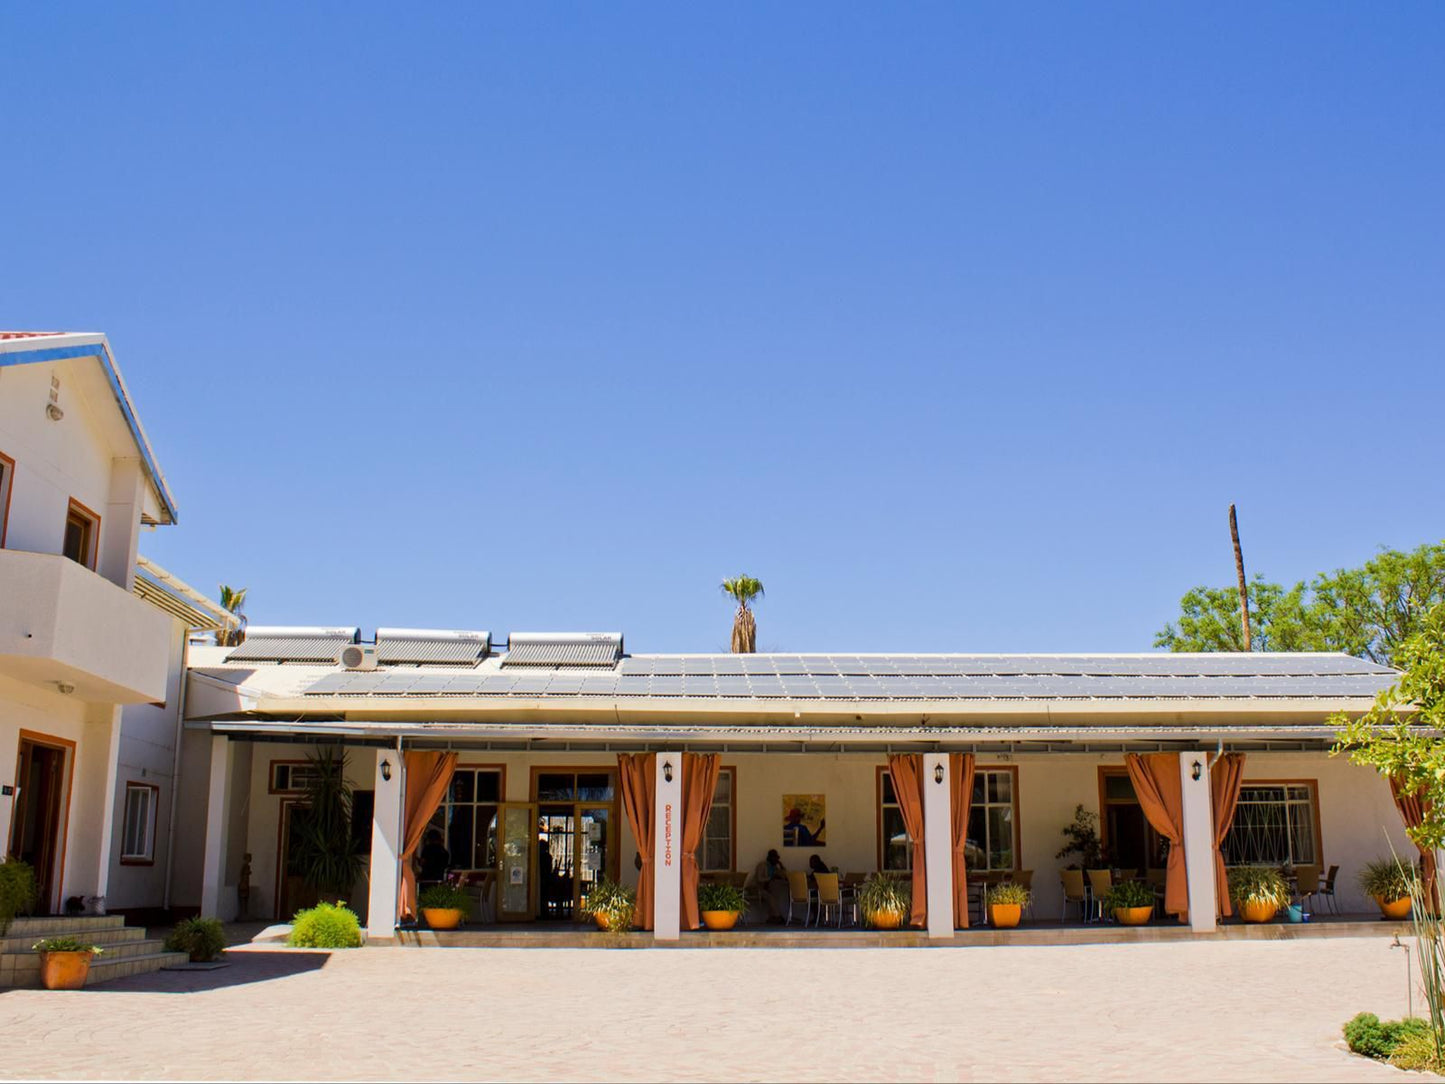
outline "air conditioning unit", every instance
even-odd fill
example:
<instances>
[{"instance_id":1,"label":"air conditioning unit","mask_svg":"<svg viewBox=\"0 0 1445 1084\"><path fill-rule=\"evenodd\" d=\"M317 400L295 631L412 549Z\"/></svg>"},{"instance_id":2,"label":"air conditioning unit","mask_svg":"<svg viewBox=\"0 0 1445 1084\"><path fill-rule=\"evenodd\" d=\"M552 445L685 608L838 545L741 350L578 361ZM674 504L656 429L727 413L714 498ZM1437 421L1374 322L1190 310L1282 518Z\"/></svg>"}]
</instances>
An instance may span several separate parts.
<instances>
[{"instance_id":1,"label":"air conditioning unit","mask_svg":"<svg viewBox=\"0 0 1445 1084\"><path fill-rule=\"evenodd\" d=\"M360 671L369 671L377 669L378 665L377 650L376 646L371 644L348 644L342 650L338 660L340 665L347 670Z\"/></svg>"}]
</instances>

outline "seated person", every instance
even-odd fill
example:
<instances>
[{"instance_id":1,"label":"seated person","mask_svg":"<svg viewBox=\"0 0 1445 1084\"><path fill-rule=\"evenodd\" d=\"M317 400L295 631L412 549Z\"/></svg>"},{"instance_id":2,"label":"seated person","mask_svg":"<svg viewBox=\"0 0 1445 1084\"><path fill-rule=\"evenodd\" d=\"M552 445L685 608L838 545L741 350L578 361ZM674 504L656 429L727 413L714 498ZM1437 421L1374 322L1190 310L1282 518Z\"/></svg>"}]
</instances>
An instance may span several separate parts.
<instances>
[{"instance_id":1,"label":"seated person","mask_svg":"<svg viewBox=\"0 0 1445 1084\"><path fill-rule=\"evenodd\" d=\"M827 874L833 872L826 864L816 852L809 859L809 874L815 874L822 873Z\"/></svg>"},{"instance_id":2,"label":"seated person","mask_svg":"<svg viewBox=\"0 0 1445 1084\"><path fill-rule=\"evenodd\" d=\"M441 831L433 827L425 835L423 845L419 853L419 862L417 878L419 884L434 883L443 881L450 863L450 854L444 845Z\"/></svg>"}]
</instances>

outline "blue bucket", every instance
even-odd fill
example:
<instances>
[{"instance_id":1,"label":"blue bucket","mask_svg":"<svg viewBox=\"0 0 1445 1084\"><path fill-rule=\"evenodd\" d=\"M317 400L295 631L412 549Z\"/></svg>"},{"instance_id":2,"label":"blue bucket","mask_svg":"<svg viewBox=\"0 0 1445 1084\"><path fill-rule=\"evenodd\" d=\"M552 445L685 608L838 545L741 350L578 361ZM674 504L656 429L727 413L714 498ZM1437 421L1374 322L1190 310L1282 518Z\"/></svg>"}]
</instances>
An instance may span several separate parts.
<instances>
[{"instance_id":1,"label":"blue bucket","mask_svg":"<svg viewBox=\"0 0 1445 1084\"><path fill-rule=\"evenodd\" d=\"M1285 909L1286 920L1291 923L1300 923L1305 921L1302 904L1290 904Z\"/></svg>"}]
</instances>

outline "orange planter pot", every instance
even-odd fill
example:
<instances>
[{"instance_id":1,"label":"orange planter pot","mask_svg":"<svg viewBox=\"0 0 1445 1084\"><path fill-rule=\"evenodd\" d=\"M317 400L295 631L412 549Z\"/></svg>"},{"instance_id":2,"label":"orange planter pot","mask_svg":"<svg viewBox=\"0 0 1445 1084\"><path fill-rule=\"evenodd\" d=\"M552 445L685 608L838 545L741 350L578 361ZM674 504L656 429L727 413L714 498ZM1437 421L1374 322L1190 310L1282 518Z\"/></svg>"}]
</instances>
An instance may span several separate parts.
<instances>
[{"instance_id":1,"label":"orange planter pot","mask_svg":"<svg viewBox=\"0 0 1445 1084\"><path fill-rule=\"evenodd\" d=\"M611 929L611 922L609 917L605 914L597 911L593 916L597 929L605 931Z\"/></svg>"},{"instance_id":2,"label":"orange planter pot","mask_svg":"<svg viewBox=\"0 0 1445 1084\"><path fill-rule=\"evenodd\" d=\"M1154 908L1148 905L1139 907L1115 908L1113 913L1116 921L1121 925L1132 926L1141 926L1147 924L1153 916Z\"/></svg>"},{"instance_id":3,"label":"orange planter pot","mask_svg":"<svg viewBox=\"0 0 1445 1084\"><path fill-rule=\"evenodd\" d=\"M737 922L739 917L738 913L733 911L701 911L701 918L705 927L711 930L732 930Z\"/></svg>"},{"instance_id":4,"label":"orange planter pot","mask_svg":"<svg viewBox=\"0 0 1445 1084\"><path fill-rule=\"evenodd\" d=\"M1392 920L1402 920L1409 917L1412 909L1412 899L1407 896L1390 902L1377 895L1375 899L1385 919Z\"/></svg>"},{"instance_id":5,"label":"orange planter pot","mask_svg":"<svg viewBox=\"0 0 1445 1084\"><path fill-rule=\"evenodd\" d=\"M40 952L40 974L42 985L48 990L74 990L83 988L91 966L92 953L87 951Z\"/></svg>"},{"instance_id":6,"label":"orange planter pot","mask_svg":"<svg viewBox=\"0 0 1445 1084\"><path fill-rule=\"evenodd\" d=\"M1238 904L1239 917L1245 922L1252 923L1265 923L1274 919L1278 911L1278 905L1271 902L1249 901Z\"/></svg>"},{"instance_id":7,"label":"orange planter pot","mask_svg":"<svg viewBox=\"0 0 1445 1084\"><path fill-rule=\"evenodd\" d=\"M438 930L449 930L458 928L461 924L465 913L461 909L445 908L422 908L422 914L429 927Z\"/></svg>"},{"instance_id":8,"label":"orange planter pot","mask_svg":"<svg viewBox=\"0 0 1445 1084\"><path fill-rule=\"evenodd\" d=\"M882 929L897 929L901 927L904 917L903 912L889 911L870 912L866 917L869 924L875 928Z\"/></svg>"},{"instance_id":9,"label":"orange planter pot","mask_svg":"<svg viewBox=\"0 0 1445 1084\"><path fill-rule=\"evenodd\" d=\"M989 904L990 922L996 928L1011 928L1016 927L1020 924L1022 913L1022 905L1016 904Z\"/></svg>"}]
</instances>

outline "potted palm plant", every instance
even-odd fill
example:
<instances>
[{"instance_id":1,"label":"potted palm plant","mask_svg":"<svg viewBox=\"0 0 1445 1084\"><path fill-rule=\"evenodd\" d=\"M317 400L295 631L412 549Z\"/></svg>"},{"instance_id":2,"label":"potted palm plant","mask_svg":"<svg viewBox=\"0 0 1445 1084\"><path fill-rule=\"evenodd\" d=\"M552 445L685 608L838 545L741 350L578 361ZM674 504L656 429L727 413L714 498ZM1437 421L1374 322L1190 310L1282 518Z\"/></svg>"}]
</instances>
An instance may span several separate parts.
<instances>
[{"instance_id":1,"label":"potted palm plant","mask_svg":"<svg viewBox=\"0 0 1445 1084\"><path fill-rule=\"evenodd\" d=\"M1361 871L1357 878L1357 882L1364 893L1375 900L1385 919L1402 920L1409 916L1412 908L1411 891L1417 878L1414 870L1411 866L1395 857L1370 862Z\"/></svg>"},{"instance_id":2,"label":"potted palm plant","mask_svg":"<svg viewBox=\"0 0 1445 1084\"><path fill-rule=\"evenodd\" d=\"M1121 925L1136 926L1147 924L1153 916L1155 901L1154 891L1148 884L1135 880L1125 880L1113 885L1103 899L1103 905Z\"/></svg>"},{"instance_id":3,"label":"potted palm plant","mask_svg":"<svg viewBox=\"0 0 1445 1084\"><path fill-rule=\"evenodd\" d=\"M437 883L429 886L420 893L418 907L429 928L441 930L456 929L463 922L472 905L472 898L466 890L448 883Z\"/></svg>"},{"instance_id":4,"label":"potted palm plant","mask_svg":"<svg viewBox=\"0 0 1445 1084\"><path fill-rule=\"evenodd\" d=\"M92 943L72 937L45 938L33 944L33 948L40 956L40 974L42 985L49 990L75 990L83 987L88 976L93 956L100 954L102 950Z\"/></svg>"},{"instance_id":5,"label":"potted palm plant","mask_svg":"<svg viewBox=\"0 0 1445 1084\"><path fill-rule=\"evenodd\" d=\"M1231 900L1237 909L1242 920L1249 923L1263 923L1274 919L1279 909L1290 903L1290 890L1283 874L1278 868L1267 866L1237 866L1228 870L1228 885Z\"/></svg>"},{"instance_id":6,"label":"potted palm plant","mask_svg":"<svg viewBox=\"0 0 1445 1084\"><path fill-rule=\"evenodd\" d=\"M911 910L911 883L905 879L882 873L872 873L858 889L858 903L865 921L869 926L880 929L896 929L902 926Z\"/></svg>"},{"instance_id":7,"label":"potted palm plant","mask_svg":"<svg viewBox=\"0 0 1445 1084\"><path fill-rule=\"evenodd\" d=\"M1031 901L1031 891L1022 884L1006 881L991 887L988 893L989 920L992 925L999 928L1013 928L1020 924L1023 909Z\"/></svg>"},{"instance_id":8,"label":"potted palm plant","mask_svg":"<svg viewBox=\"0 0 1445 1084\"><path fill-rule=\"evenodd\" d=\"M704 925L710 930L731 930L746 909L746 900L742 890L729 883L708 883L700 885L698 892L699 908Z\"/></svg>"},{"instance_id":9,"label":"potted palm plant","mask_svg":"<svg viewBox=\"0 0 1445 1084\"><path fill-rule=\"evenodd\" d=\"M635 890L605 877L597 881L581 902L580 913L592 917L598 929L622 932L630 928L635 904Z\"/></svg>"}]
</instances>

